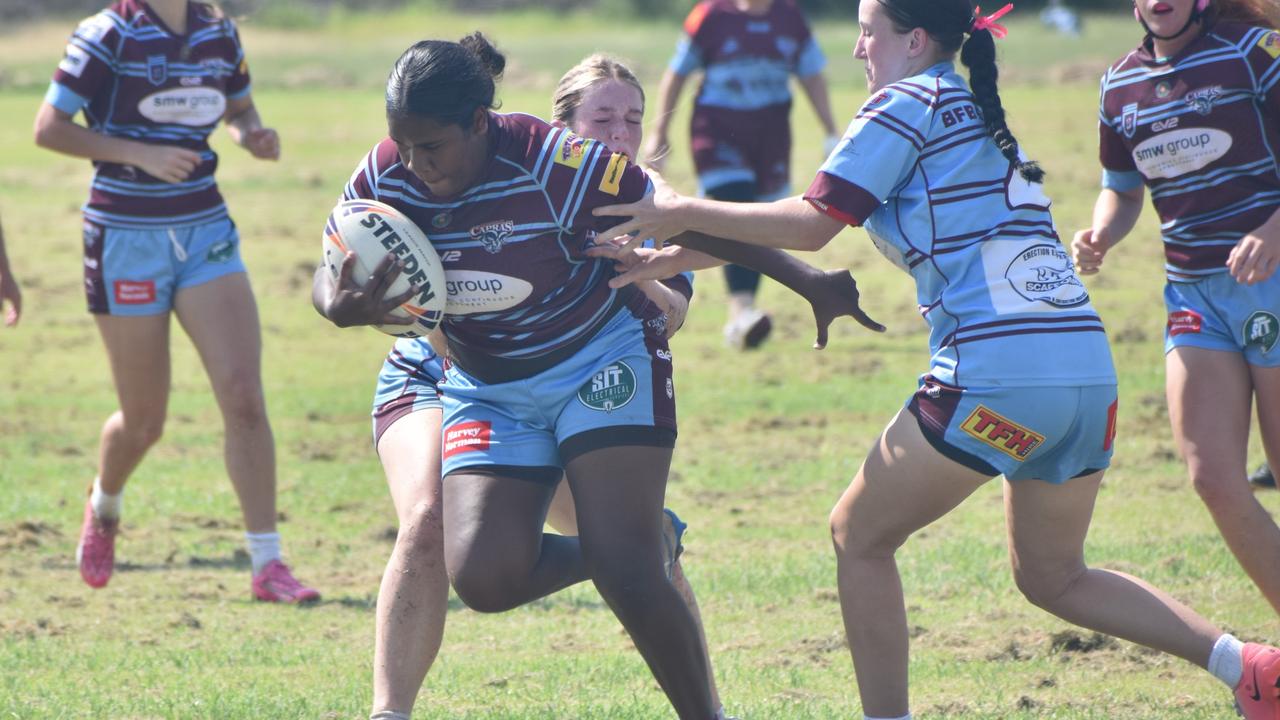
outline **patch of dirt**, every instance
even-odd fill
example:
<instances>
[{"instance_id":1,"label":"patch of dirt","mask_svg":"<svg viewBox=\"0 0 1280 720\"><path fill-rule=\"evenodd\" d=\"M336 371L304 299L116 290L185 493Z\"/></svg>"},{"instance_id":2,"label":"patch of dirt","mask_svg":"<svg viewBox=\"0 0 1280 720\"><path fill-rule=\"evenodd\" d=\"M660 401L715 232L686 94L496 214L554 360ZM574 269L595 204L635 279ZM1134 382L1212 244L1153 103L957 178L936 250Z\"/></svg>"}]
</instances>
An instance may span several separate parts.
<instances>
[{"instance_id":1,"label":"patch of dirt","mask_svg":"<svg viewBox=\"0 0 1280 720\"><path fill-rule=\"evenodd\" d=\"M62 635L66 633L68 626L56 623L48 618L38 618L33 621L23 620L22 619L9 622L0 622L0 636L19 638L30 640L45 637L53 637Z\"/></svg>"},{"instance_id":2,"label":"patch of dirt","mask_svg":"<svg viewBox=\"0 0 1280 720\"><path fill-rule=\"evenodd\" d=\"M1087 634L1072 629L1053 634L1050 640L1050 653L1078 653L1085 654L1099 651L1115 649L1119 647L1116 640L1108 636L1096 632Z\"/></svg>"},{"instance_id":3,"label":"patch of dirt","mask_svg":"<svg viewBox=\"0 0 1280 720\"><path fill-rule=\"evenodd\" d=\"M0 550L29 550L43 546L46 542L62 539L62 533L56 526L40 521L22 521L14 525L6 527L0 527Z\"/></svg>"}]
</instances>

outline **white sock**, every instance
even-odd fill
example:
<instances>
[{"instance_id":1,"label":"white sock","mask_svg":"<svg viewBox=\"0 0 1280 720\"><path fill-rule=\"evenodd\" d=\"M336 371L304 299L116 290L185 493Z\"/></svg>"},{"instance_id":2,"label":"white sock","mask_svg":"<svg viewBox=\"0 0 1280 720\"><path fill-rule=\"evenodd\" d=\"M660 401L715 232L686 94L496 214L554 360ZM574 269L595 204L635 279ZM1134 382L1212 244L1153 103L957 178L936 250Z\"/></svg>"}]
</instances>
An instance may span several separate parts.
<instances>
[{"instance_id":1,"label":"white sock","mask_svg":"<svg viewBox=\"0 0 1280 720\"><path fill-rule=\"evenodd\" d=\"M410 720L410 716L397 711L383 710L374 713L370 715L370 720Z\"/></svg>"},{"instance_id":2,"label":"white sock","mask_svg":"<svg viewBox=\"0 0 1280 720\"><path fill-rule=\"evenodd\" d=\"M95 477L90 498L90 502L95 517L101 520L117 519L121 516L122 506L122 492L115 494L109 494L104 492L101 487L100 478Z\"/></svg>"},{"instance_id":3,"label":"white sock","mask_svg":"<svg viewBox=\"0 0 1280 720\"><path fill-rule=\"evenodd\" d=\"M262 533L245 532L245 535L252 563L254 575L258 574L270 561L281 559L280 538L278 532Z\"/></svg>"},{"instance_id":4,"label":"white sock","mask_svg":"<svg viewBox=\"0 0 1280 720\"><path fill-rule=\"evenodd\" d=\"M1239 684L1243 673L1242 649L1243 645L1238 639L1229 634L1224 634L1215 642L1208 661L1207 670L1214 676L1226 684L1230 690L1235 690Z\"/></svg>"}]
</instances>

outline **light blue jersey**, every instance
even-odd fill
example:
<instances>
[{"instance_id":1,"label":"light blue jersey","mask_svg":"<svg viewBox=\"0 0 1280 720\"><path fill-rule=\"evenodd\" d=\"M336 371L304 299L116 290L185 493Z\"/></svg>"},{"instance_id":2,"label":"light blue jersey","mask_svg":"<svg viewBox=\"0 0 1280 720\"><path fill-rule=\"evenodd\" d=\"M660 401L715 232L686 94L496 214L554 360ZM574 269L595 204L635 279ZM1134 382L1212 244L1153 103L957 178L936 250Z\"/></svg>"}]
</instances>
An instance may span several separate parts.
<instances>
[{"instance_id":1,"label":"light blue jersey","mask_svg":"<svg viewBox=\"0 0 1280 720\"><path fill-rule=\"evenodd\" d=\"M1115 384L1115 373L1104 329L1054 227L1042 186L1024 181L988 136L974 96L948 61L885 88L865 103L804 197L820 210L852 225L864 224L878 249L915 279L920 310L930 326L931 376L956 386L1079 386Z\"/></svg>"}]
</instances>

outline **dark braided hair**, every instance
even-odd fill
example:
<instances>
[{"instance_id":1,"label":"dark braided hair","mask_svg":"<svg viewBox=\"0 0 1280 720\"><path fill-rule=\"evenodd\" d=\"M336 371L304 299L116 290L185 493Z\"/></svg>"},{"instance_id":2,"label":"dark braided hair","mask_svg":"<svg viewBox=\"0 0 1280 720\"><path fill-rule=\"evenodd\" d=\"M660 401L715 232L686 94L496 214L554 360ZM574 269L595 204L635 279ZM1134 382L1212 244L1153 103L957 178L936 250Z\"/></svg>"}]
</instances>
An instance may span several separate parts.
<instances>
[{"instance_id":1,"label":"dark braided hair","mask_svg":"<svg viewBox=\"0 0 1280 720\"><path fill-rule=\"evenodd\" d=\"M998 90L994 39L989 30L971 31L975 18L971 0L878 0L900 34L916 28L922 28L948 57L959 51L962 63L968 68L971 89L982 115L986 129L998 148L1026 181L1039 183L1043 180L1044 172L1037 162L1020 160L1018 142L1008 127Z\"/></svg>"},{"instance_id":2,"label":"dark braided hair","mask_svg":"<svg viewBox=\"0 0 1280 720\"><path fill-rule=\"evenodd\" d=\"M469 127L478 108L495 109L495 81L501 77L505 67L505 57L478 31L456 42L430 40L420 41L406 50L396 62L389 76L386 89L386 111L388 115L411 115L428 117L442 124L455 124L465 128Z\"/></svg>"}]
</instances>

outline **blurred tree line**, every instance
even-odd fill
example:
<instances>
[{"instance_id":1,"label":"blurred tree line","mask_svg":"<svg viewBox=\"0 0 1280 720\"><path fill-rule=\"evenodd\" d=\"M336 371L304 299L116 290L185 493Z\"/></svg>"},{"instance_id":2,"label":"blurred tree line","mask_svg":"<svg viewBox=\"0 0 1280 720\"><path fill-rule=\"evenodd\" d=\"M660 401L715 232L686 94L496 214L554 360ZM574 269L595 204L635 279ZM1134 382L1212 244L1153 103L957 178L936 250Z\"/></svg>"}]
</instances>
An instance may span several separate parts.
<instances>
[{"instance_id":1,"label":"blurred tree line","mask_svg":"<svg viewBox=\"0 0 1280 720\"><path fill-rule=\"evenodd\" d=\"M684 17L696 0L216 0L224 9L234 16L260 16L266 21L276 20L288 24L288 19L309 16L337 7L351 11L364 10L375 11L382 8L410 5L429 7L442 7L458 11L488 12L497 10L537 8L553 10L594 9L611 14L647 17L668 16L674 18ZM66 17L87 15L109 4L111 0L0 0L0 23L35 19L49 16ZM856 0L797 0L810 15L852 14L856 12ZM1112 0L1066 0L1065 5L1078 10L1115 10L1119 5ZM1046 4L1046 0L1019 0L1018 6L1025 10L1037 9ZM999 0L991 0L991 11L1001 6Z\"/></svg>"}]
</instances>

